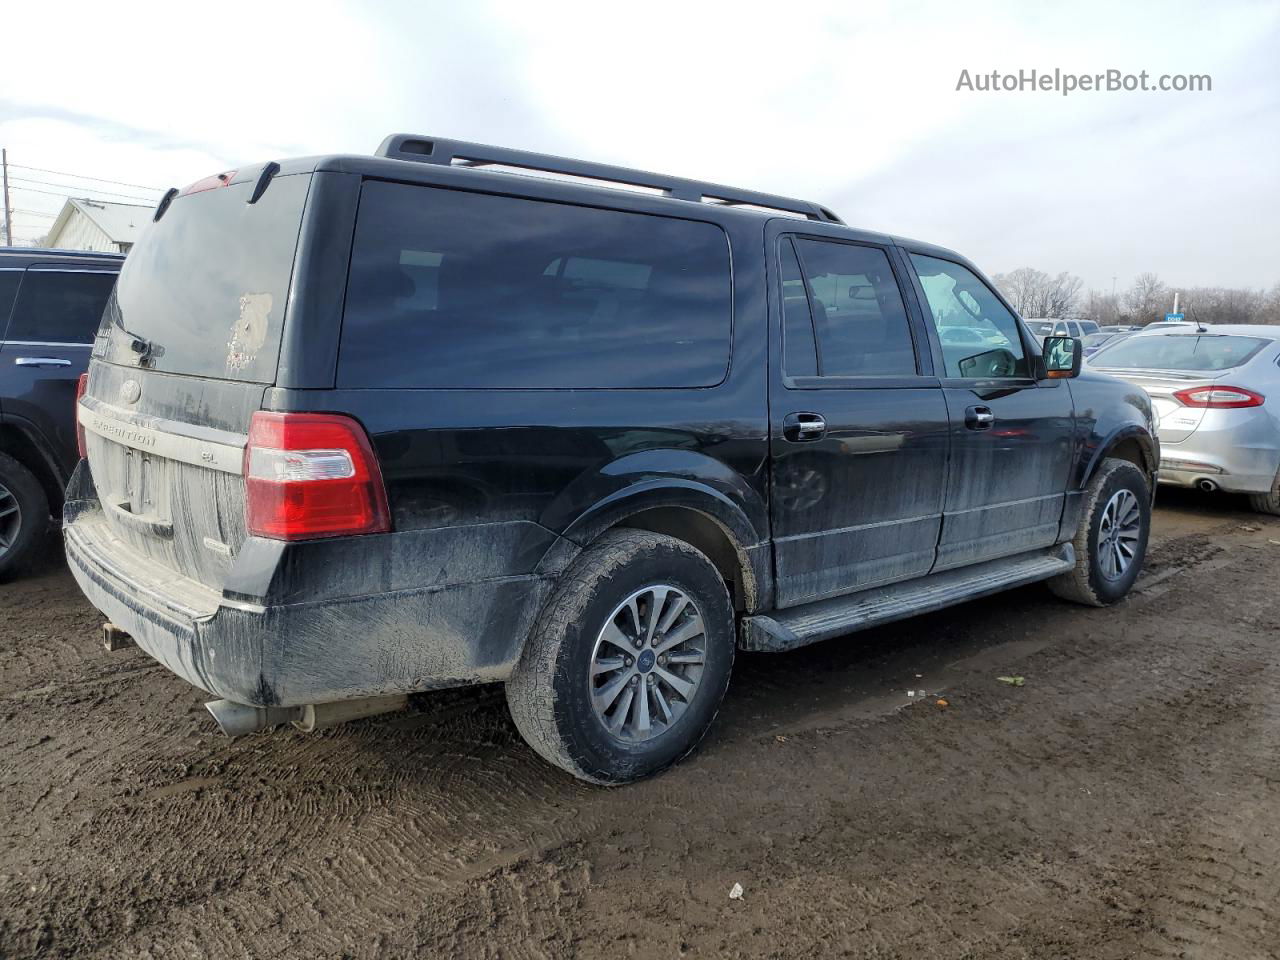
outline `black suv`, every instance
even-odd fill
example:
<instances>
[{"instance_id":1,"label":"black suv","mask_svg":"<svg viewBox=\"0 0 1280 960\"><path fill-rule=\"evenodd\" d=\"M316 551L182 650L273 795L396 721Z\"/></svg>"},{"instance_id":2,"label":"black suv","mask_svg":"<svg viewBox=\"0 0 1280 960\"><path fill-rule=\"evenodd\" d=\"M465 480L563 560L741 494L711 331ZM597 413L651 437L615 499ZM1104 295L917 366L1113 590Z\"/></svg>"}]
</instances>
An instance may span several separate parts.
<instances>
[{"instance_id":1,"label":"black suv","mask_svg":"<svg viewBox=\"0 0 1280 960\"><path fill-rule=\"evenodd\" d=\"M63 490L79 457L76 450L74 399L78 379L88 365L90 346L124 257L110 254L24 248L0 248L0 579L20 568L38 547L52 517L60 516Z\"/></svg>"},{"instance_id":2,"label":"black suv","mask_svg":"<svg viewBox=\"0 0 1280 960\"><path fill-rule=\"evenodd\" d=\"M392 135L374 156L328 156L238 169L169 193L129 258L103 320L78 413L89 451L68 488L64 530L71 567L90 600L152 657L222 699L208 705L224 731L234 734L292 721L304 729L397 708L412 691L503 681L516 725L538 753L583 779L614 784L652 773L688 753L707 730L726 690L735 650L779 651L1037 580L1085 604L1113 603L1129 591L1143 562L1158 452L1148 397L1120 381L1080 371L1079 341L1051 337L1043 349L986 279L965 258L939 247L853 229L813 203L590 163L418 136Z\"/></svg>"}]
</instances>

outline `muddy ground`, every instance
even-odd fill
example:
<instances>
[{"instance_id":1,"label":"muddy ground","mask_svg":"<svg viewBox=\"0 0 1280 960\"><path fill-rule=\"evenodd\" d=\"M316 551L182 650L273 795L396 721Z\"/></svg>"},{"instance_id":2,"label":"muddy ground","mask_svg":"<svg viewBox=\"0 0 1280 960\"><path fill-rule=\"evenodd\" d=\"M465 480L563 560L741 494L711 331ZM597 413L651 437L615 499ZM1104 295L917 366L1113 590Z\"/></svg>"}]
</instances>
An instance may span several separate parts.
<instances>
[{"instance_id":1,"label":"muddy ground","mask_svg":"<svg viewBox=\"0 0 1280 960\"><path fill-rule=\"evenodd\" d=\"M539 761L517 737L497 688L434 695L407 712L309 736L287 731L229 742L214 733L200 694L135 650L108 655L99 647L98 618L55 557L36 575L0 589L0 955L103 957L1011 957L1280 957L1280 519L1254 516L1231 498L1163 493L1145 579L1133 597L1111 611L1070 607L1037 586L786 655L741 655L721 718L697 755L663 776L623 790L587 787ZM1021 688L996 681L999 675L1025 676Z\"/></svg>"}]
</instances>

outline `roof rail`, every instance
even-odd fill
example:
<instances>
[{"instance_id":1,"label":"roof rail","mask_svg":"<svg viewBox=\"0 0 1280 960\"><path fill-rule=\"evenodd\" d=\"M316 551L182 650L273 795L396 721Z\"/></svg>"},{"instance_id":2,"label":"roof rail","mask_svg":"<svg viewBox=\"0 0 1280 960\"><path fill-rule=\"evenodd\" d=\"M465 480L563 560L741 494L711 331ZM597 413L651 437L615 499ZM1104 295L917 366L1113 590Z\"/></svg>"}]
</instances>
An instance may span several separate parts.
<instances>
[{"instance_id":1,"label":"roof rail","mask_svg":"<svg viewBox=\"0 0 1280 960\"><path fill-rule=\"evenodd\" d=\"M745 205L772 209L801 215L812 220L843 224L842 220L831 211L815 203L774 195L646 172L622 167L507 148L413 134L392 134L384 139L374 155L399 160L446 165L478 166L495 165L545 172L658 190L665 196L697 203L706 202L724 205Z\"/></svg>"}]
</instances>

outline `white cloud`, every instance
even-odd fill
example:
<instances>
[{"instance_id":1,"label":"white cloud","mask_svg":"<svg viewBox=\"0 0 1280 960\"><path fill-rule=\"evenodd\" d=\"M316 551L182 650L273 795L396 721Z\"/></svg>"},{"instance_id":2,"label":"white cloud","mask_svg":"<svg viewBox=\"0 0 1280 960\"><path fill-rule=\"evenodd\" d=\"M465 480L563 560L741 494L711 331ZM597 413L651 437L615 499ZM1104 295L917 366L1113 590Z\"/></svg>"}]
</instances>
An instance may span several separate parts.
<instances>
[{"instance_id":1,"label":"white cloud","mask_svg":"<svg viewBox=\"0 0 1280 960\"><path fill-rule=\"evenodd\" d=\"M133 3L124 9L88 3L6 9L6 35L41 40L9 45L10 63L0 95L0 141L31 164L140 183L179 184L247 160L320 152L370 152L388 132L409 130L580 156L807 197L831 205L853 223L955 245L992 271L1027 265L1078 272L1096 287L1152 269L1177 282L1270 284L1279 279L1280 184L1277 180L1280 8L1268 3L1026 5L1013 2L711 4L662 2L623 7L575 0L563 3L259 3L251 4ZM1206 94L979 94L954 91L959 72L1026 68L1211 73L1215 90Z\"/></svg>"}]
</instances>

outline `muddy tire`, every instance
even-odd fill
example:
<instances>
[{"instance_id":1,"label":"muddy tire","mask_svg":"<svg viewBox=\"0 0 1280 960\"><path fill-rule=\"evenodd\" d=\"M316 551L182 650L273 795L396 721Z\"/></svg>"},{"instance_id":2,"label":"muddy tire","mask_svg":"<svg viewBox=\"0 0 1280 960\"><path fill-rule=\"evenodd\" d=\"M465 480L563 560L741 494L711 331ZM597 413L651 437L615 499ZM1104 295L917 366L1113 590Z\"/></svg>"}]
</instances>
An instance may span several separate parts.
<instances>
[{"instance_id":1,"label":"muddy tire","mask_svg":"<svg viewBox=\"0 0 1280 960\"><path fill-rule=\"evenodd\" d=\"M0 453L0 579L4 579L24 568L35 555L43 533L48 530L50 513L47 496L36 477L21 463L8 455Z\"/></svg>"},{"instance_id":2,"label":"muddy tire","mask_svg":"<svg viewBox=\"0 0 1280 960\"><path fill-rule=\"evenodd\" d=\"M1103 461L1085 491L1078 530L1073 542L1077 560L1073 569L1048 581L1049 589L1059 597L1090 606L1106 606L1123 599L1131 589L1142 568L1150 529L1151 496L1147 479L1141 470L1130 461L1108 458Z\"/></svg>"},{"instance_id":3,"label":"muddy tire","mask_svg":"<svg viewBox=\"0 0 1280 960\"><path fill-rule=\"evenodd\" d=\"M1270 492L1266 493L1249 495L1249 502L1253 511L1272 515L1280 515L1280 473L1278 473Z\"/></svg>"},{"instance_id":4,"label":"muddy tire","mask_svg":"<svg viewBox=\"0 0 1280 960\"><path fill-rule=\"evenodd\" d=\"M710 561L693 547L673 537L633 530L608 531L580 555L563 576L537 622L505 691L511 715L522 736L541 756L583 780L599 784L621 784L652 775L689 754L711 726L728 684L735 652L733 610L724 581Z\"/></svg>"}]
</instances>

